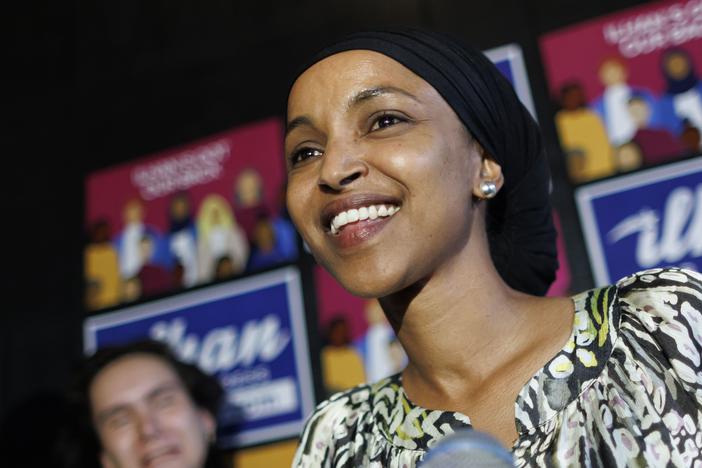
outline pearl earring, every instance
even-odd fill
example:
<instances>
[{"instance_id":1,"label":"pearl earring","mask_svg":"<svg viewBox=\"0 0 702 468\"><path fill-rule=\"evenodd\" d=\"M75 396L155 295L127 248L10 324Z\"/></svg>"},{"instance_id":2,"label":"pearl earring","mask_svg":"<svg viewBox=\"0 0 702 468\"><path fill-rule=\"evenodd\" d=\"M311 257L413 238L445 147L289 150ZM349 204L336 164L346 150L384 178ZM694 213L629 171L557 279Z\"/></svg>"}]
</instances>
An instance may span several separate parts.
<instances>
[{"instance_id":1,"label":"pearl earring","mask_svg":"<svg viewBox=\"0 0 702 468\"><path fill-rule=\"evenodd\" d=\"M490 199L494 197L497 193L497 187L494 181L489 180L485 180L480 183L479 189L482 195L482 198L486 199Z\"/></svg>"}]
</instances>

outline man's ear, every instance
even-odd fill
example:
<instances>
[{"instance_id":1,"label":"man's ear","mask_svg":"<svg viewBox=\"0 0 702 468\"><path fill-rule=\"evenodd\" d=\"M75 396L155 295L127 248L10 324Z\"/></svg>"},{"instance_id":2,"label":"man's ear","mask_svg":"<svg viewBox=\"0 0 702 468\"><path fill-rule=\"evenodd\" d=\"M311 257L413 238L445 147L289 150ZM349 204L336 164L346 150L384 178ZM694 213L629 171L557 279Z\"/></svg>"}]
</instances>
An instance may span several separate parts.
<instances>
[{"instance_id":1,"label":"man's ear","mask_svg":"<svg viewBox=\"0 0 702 468\"><path fill-rule=\"evenodd\" d=\"M216 435L216 424L215 417L208 411L204 409L199 409L199 415L202 426L207 437L207 441L211 444L215 443Z\"/></svg>"}]
</instances>

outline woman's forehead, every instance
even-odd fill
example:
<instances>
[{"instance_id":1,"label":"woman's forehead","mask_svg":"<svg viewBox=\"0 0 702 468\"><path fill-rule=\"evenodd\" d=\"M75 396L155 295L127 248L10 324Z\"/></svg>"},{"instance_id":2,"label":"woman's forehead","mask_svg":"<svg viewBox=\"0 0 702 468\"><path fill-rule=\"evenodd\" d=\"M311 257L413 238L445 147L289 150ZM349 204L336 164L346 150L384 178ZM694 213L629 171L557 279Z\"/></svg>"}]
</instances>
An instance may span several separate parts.
<instances>
[{"instance_id":1,"label":"woman's forehead","mask_svg":"<svg viewBox=\"0 0 702 468\"><path fill-rule=\"evenodd\" d=\"M367 50L348 50L331 55L315 63L303 72L294 83L289 98L289 111L310 103L309 96L314 95L318 98L323 94L325 100L350 99L364 89L389 88L403 90L412 95L419 95L427 91L434 91L432 87L420 77L400 63L390 57L378 52Z\"/></svg>"}]
</instances>

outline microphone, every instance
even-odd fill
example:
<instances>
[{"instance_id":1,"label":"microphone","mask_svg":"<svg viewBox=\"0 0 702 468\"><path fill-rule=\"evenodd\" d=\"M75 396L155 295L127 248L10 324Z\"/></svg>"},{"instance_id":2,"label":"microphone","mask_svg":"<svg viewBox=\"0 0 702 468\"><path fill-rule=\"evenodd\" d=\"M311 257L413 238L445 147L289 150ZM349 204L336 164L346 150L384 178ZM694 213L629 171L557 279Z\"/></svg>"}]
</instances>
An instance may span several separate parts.
<instances>
[{"instance_id":1,"label":"microphone","mask_svg":"<svg viewBox=\"0 0 702 468\"><path fill-rule=\"evenodd\" d=\"M427 468L514 468L513 459L511 454L494 438L486 434L470 429L462 429L440 440L432 449L428 451L420 467Z\"/></svg>"}]
</instances>

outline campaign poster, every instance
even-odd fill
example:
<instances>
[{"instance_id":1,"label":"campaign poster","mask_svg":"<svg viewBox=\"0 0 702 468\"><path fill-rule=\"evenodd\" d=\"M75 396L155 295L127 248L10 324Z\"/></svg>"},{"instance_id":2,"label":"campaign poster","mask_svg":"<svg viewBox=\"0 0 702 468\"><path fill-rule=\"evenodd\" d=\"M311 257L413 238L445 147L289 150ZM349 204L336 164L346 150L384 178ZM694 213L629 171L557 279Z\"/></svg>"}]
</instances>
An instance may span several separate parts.
<instances>
[{"instance_id":1,"label":"campaign poster","mask_svg":"<svg viewBox=\"0 0 702 468\"><path fill-rule=\"evenodd\" d=\"M695 158L583 186L576 190L576 200L595 281L598 286L610 284L629 274L640 270L659 267L676 266L702 271L702 155Z\"/></svg>"},{"instance_id":2,"label":"campaign poster","mask_svg":"<svg viewBox=\"0 0 702 468\"><path fill-rule=\"evenodd\" d=\"M203 371L218 377L225 391L225 403L218 417L218 444L225 448L259 444L299 435L306 417L312 412L315 403L299 271L292 266L192 291L167 298L88 318L84 324L84 340L86 352L91 353L102 347L145 339L152 339L166 343L181 360L198 365Z\"/></svg>"},{"instance_id":3,"label":"campaign poster","mask_svg":"<svg viewBox=\"0 0 702 468\"><path fill-rule=\"evenodd\" d=\"M493 62L498 69L508 80L514 88L517 95L522 103L529 111L536 121L536 114L531 92L527 71L525 65L521 48L518 44L508 44L503 46L498 47L484 51L485 55Z\"/></svg>"},{"instance_id":4,"label":"campaign poster","mask_svg":"<svg viewBox=\"0 0 702 468\"><path fill-rule=\"evenodd\" d=\"M278 119L271 119L237 128L89 175L85 185L85 219L88 241L84 251L85 303L87 310L96 310L188 289L194 286L227 279L292 261L297 258L297 236L284 208L285 173L282 143L283 123Z\"/></svg>"},{"instance_id":5,"label":"campaign poster","mask_svg":"<svg viewBox=\"0 0 702 468\"><path fill-rule=\"evenodd\" d=\"M551 97L558 107L555 121L569 176L572 182L578 184L672 161L698 154L702 149L700 137L702 124L702 0L681 0L651 3L578 24L544 35L539 42Z\"/></svg>"}]
</instances>

